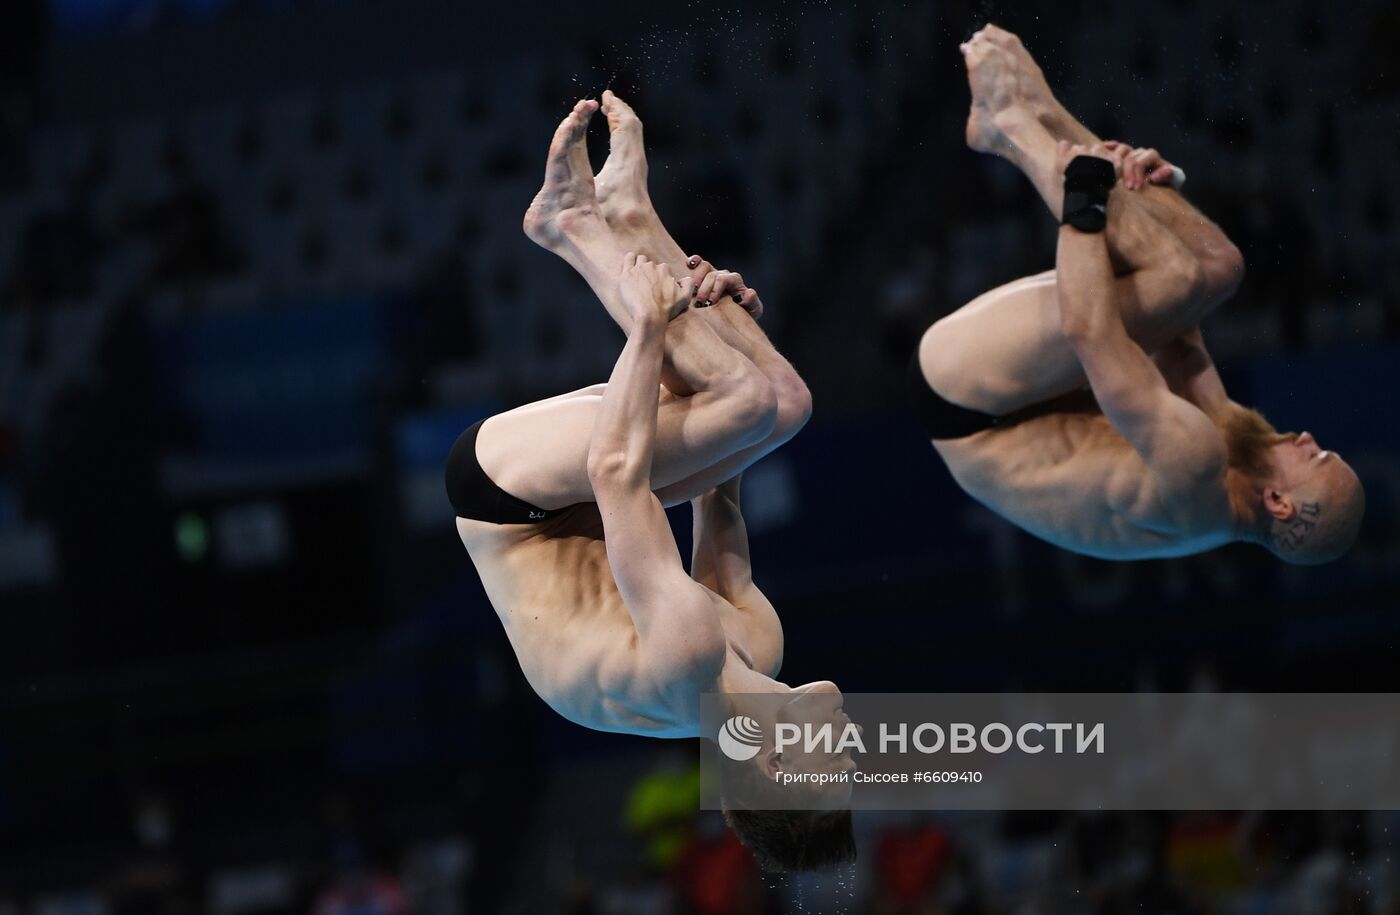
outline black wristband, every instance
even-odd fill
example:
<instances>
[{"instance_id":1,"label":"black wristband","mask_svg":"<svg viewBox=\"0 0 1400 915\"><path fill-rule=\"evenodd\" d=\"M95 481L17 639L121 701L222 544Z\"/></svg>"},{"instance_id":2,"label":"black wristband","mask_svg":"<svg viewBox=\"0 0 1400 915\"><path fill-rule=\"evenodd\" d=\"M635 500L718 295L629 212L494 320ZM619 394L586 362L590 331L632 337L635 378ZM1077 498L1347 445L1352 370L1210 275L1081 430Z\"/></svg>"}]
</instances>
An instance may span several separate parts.
<instances>
[{"instance_id":1,"label":"black wristband","mask_svg":"<svg viewBox=\"0 0 1400 915\"><path fill-rule=\"evenodd\" d=\"M1102 232L1106 225L1106 210L1109 194L1116 181L1116 175L1112 162L1095 156L1080 155L1075 157L1065 170L1064 197L1062 209L1062 223L1084 232Z\"/></svg>"}]
</instances>

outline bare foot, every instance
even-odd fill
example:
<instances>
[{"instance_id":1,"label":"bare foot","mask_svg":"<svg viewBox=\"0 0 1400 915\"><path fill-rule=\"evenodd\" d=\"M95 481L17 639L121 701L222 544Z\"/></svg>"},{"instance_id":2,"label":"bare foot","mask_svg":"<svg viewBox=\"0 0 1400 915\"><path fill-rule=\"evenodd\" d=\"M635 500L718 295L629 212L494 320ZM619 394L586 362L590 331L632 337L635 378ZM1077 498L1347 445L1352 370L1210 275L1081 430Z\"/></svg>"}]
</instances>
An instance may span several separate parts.
<instances>
[{"instance_id":1,"label":"bare foot","mask_svg":"<svg viewBox=\"0 0 1400 915\"><path fill-rule=\"evenodd\" d=\"M602 96L601 109L605 115L610 133L610 149L608 158L597 175L598 196L601 203L616 196L646 199L647 164L644 147L642 123L631 106L610 90L605 90Z\"/></svg>"},{"instance_id":2,"label":"bare foot","mask_svg":"<svg viewBox=\"0 0 1400 915\"><path fill-rule=\"evenodd\" d=\"M665 232L650 200L647 188L648 167L644 148L642 123L631 106L610 90L603 92L601 109L606 116L610 134L610 154L597 176L597 196L605 218L615 233L638 239Z\"/></svg>"},{"instance_id":3,"label":"bare foot","mask_svg":"<svg viewBox=\"0 0 1400 915\"><path fill-rule=\"evenodd\" d=\"M568 242L571 235L591 225L605 229L596 193L586 145L586 133L589 122L599 106L595 100L585 99L579 101L561 123L552 139L547 158L545 179L542 187L528 208L523 223L525 234L542 247L555 251Z\"/></svg>"},{"instance_id":4,"label":"bare foot","mask_svg":"<svg viewBox=\"0 0 1400 915\"><path fill-rule=\"evenodd\" d=\"M1042 72L1016 35L989 24L974 34L968 42L960 45L967 67L972 103L966 130L967 145L976 150L1006 156L1014 155L1015 149L1009 134L1024 124L1037 121L1049 129L1067 115L1054 97Z\"/></svg>"}]
</instances>

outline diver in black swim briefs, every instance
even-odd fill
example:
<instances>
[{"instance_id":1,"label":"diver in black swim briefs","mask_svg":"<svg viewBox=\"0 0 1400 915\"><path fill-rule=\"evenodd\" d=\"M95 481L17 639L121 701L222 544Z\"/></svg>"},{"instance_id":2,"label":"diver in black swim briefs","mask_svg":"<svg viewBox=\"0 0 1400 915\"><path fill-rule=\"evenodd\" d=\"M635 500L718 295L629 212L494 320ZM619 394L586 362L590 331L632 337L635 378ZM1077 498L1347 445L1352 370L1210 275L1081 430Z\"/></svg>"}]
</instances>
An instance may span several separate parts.
<instances>
[{"instance_id":1,"label":"diver in black swim briefs","mask_svg":"<svg viewBox=\"0 0 1400 915\"><path fill-rule=\"evenodd\" d=\"M542 189L525 217L526 235L575 266L628 337L609 382L492 416L465 433L454 447L447 474L459 532L529 682L552 709L587 728L660 737L696 737L700 692L717 692L741 702L744 695L798 693L775 678L782 660L782 629L776 613L753 580L739 498L741 471L797 432L810 416L810 394L754 322L762 304L741 278L684 255L665 232L646 198L640 122L620 98L604 93L613 149L595 184L583 139L597 102L581 101L555 132ZM730 810L728 822L767 864L793 870L847 861L855 853L848 810L813 811ZM693 560L687 574L661 506L689 500L695 520ZM799 688L813 714L839 717L841 693L828 681ZM802 753L760 753L750 765L755 780L805 764ZM752 708L749 717L772 717Z\"/></svg>"},{"instance_id":2,"label":"diver in black swim briefs","mask_svg":"<svg viewBox=\"0 0 1400 915\"><path fill-rule=\"evenodd\" d=\"M1177 193L1183 174L1153 150L1099 141L1061 107L1019 38L989 25L962 46L973 96L966 137L973 148L1004 157L1023 170L1061 224L1056 270L1016 281L984 294L933 325L923 337L910 372L914 403L935 448L965 492L1026 531L1069 550L1110 560L1187 555L1237 541L1258 543L1289 563L1309 564L1334 560L1354 542L1365 507L1357 475L1336 453L1322 449L1310 434L1279 433L1259 413L1230 400L1203 343L1198 321L1232 293L1244 269L1239 253L1224 234ZM1093 398L1073 396L1088 386Z\"/></svg>"}]
</instances>

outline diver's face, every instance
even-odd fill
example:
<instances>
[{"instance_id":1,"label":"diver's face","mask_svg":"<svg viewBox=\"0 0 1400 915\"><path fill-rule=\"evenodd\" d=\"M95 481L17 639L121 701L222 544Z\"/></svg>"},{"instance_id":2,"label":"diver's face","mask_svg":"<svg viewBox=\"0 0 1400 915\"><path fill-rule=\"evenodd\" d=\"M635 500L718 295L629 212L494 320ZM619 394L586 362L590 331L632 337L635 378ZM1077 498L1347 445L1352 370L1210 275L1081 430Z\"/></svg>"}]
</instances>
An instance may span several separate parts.
<instances>
[{"instance_id":1,"label":"diver's face","mask_svg":"<svg viewBox=\"0 0 1400 915\"><path fill-rule=\"evenodd\" d=\"M1322 448L1310 434L1285 435L1269 449L1270 473L1263 492L1263 507L1273 518L1271 549L1282 558L1294 564L1313 565L1330 561L1344 554L1358 535L1365 508L1364 488L1355 471L1336 453Z\"/></svg>"},{"instance_id":2,"label":"diver's face","mask_svg":"<svg viewBox=\"0 0 1400 915\"><path fill-rule=\"evenodd\" d=\"M1327 487L1329 480L1340 472L1347 473L1349 468L1337 453L1323 449L1309 432L1284 434L1271 450L1271 457L1281 485L1284 489L1308 491Z\"/></svg>"},{"instance_id":3,"label":"diver's face","mask_svg":"<svg viewBox=\"0 0 1400 915\"><path fill-rule=\"evenodd\" d=\"M829 681L819 681L798 687L792 697L779 709L778 722L796 724L801 730L801 740L784 748L782 752L782 768L786 771L813 773L836 773L853 771L856 767L851 747L841 747L849 726L858 734L864 731L859 725L854 725L844 709L844 697L835 684ZM805 737L810 733L818 738L809 750ZM823 730L829 726L830 741L824 739Z\"/></svg>"}]
</instances>

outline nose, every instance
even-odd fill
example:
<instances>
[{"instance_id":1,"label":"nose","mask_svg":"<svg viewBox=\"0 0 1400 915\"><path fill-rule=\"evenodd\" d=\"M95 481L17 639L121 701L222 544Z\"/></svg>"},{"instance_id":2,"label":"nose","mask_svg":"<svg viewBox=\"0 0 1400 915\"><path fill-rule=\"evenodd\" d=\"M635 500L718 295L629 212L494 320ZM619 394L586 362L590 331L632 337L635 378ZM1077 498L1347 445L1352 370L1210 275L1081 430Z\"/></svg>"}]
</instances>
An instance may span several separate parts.
<instances>
[{"instance_id":1,"label":"nose","mask_svg":"<svg viewBox=\"0 0 1400 915\"><path fill-rule=\"evenodd\" d=\"M1300 445L1310 445L1315 444L1315 440L1310 432L1305 431L1298 436L1295 442Z\"/></svg>"}]
</instances>

